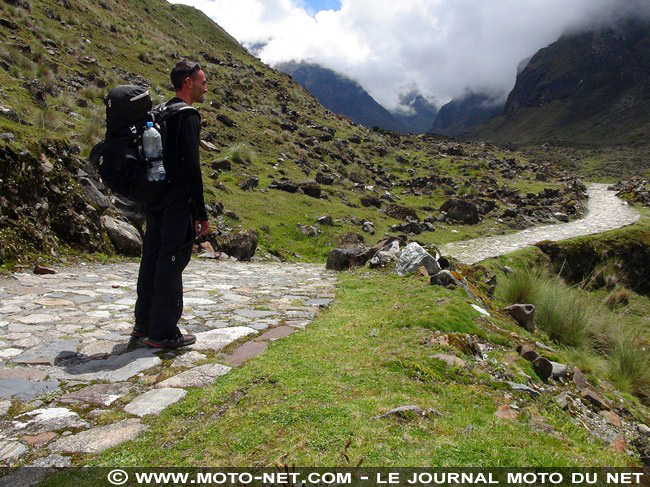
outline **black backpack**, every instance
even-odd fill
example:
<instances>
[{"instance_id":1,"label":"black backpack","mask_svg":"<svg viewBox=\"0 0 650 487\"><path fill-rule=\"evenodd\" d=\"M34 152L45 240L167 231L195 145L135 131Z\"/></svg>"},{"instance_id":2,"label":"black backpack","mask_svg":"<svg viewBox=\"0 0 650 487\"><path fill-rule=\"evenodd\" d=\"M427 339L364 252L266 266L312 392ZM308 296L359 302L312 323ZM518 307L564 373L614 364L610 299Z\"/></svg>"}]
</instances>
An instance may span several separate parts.
<instances>
[{"instance_id":1,"label":"black backpack","mask_svg":"<svg viewBox=\"0 0 650 487\"><path fill-rule=\"evenodd\" d=\"M148 122L152 122L161 135L163 146L163 161L166 161L168 136L166 121L173 116L184 111L190 110L198 113L196 109L183 102L174 103L169 105L165 103L152 108L152 101L147 88L135 85L122 85L110 90L106 98L106 132L105 139L93 147L90 153L90 161L95 165L104 183L112 192L139 203L152 204L160 200L164 194L169 182L169 177L162 181L149 181L146 174L150 164L143 155L142 144L142 135Z\"/></svg>"}]
</instances>

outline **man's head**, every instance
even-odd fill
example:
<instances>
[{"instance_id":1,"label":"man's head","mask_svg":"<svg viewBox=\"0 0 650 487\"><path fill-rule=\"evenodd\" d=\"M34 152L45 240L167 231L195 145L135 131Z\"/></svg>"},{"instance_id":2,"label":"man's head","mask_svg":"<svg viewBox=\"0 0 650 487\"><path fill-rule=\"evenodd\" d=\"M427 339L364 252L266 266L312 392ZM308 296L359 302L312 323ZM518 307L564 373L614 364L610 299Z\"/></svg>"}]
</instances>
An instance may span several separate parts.
<instances>
[{"instance_id":1,"label":"man's head","mask_svg":"<svg viewBox=\"0 0 650 487\"><path fill-rule=\"evenodd\" d=\"M175 65L171 72L171 80L176 92L176 96L184 100L189 105L195 102L203 102L205 98L205 94L207 90L206 76L199 63L184 59Z\"/></svg>"}]
</instances>

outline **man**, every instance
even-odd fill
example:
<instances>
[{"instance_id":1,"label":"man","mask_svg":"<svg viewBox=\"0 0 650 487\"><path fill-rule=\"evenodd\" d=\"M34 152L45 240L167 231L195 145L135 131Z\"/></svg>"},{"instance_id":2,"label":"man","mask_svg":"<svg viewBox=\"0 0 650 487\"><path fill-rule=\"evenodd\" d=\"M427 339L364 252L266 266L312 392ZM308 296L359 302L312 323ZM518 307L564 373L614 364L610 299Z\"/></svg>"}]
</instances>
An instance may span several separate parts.
<instances>
[{"instance_id":1,"label":"man","mask_svg":"<svg viewBox=\"0 0 650 487\"><path fill-rule=\"evenodd\" d=\"M146 207L146 230L137 286L137 301L135 307L135 326L131 334L131 342L141 342L152 348L176 348L190 345L196 342L196 336L181 333L177 324L182 314L183 304L182 272L190 260L195 235L201 236L210 233L210 225L204 202L202 179L199 156L200 114L195 110L183 110L167 120L167 142L164 157L168 188L160 202ZM206 76L199 63L182 60L171 70L171 80L177 95L166 104L183 102L190 106L196 102L203 102L207 91Z\"/></svg>"}]
</instances>

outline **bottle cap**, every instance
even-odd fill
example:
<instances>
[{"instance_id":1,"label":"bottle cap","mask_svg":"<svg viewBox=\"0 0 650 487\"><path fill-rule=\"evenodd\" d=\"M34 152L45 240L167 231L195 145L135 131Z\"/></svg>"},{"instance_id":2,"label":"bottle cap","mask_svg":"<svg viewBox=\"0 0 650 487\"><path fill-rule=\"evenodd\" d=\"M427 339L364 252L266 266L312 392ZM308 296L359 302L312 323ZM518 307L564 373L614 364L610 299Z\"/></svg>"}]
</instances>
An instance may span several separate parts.
<instances>
[{"instance_id":1,"label":"bottle cap","mask_svg":"<svg viewBox=\"0 0 650 487\"><path fill-rule=\"evenodd\" d=\"M149 121L148 123L147 121L147 127L153 127L153 122Z\"/></svg>"}]
</instances>

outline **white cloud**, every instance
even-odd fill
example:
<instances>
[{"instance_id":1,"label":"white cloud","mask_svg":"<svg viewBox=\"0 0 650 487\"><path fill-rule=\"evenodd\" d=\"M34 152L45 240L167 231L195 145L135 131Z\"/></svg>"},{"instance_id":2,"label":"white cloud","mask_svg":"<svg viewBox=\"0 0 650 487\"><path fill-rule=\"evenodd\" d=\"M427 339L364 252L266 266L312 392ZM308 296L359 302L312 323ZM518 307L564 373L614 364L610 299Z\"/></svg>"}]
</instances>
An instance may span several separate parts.
<instances>
[{"instance_id":1,"label":"white cloud","mask_svg":"<svg viewBox=\"0 0 650 487\"><path fill-rule=\"evenodd\" d=\"M306 60L322 64L359 81L370 94L390 110L399 104L399 93L416 88L424 95L444 102L469 90L504 94L514 86L517 63L558 38L567 29L598 19L608 22L620 1L627 5L637 2L648 12L648 1L638 0L343 0L339 11L322 11L311 17L303 7L303 0L175 0L171 3L185 3L201 9L243 44L267 43L259 55L268 65L291 60Z\"/></svg>"}]
</instances>

